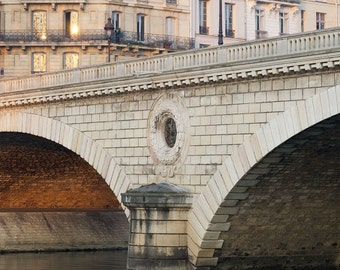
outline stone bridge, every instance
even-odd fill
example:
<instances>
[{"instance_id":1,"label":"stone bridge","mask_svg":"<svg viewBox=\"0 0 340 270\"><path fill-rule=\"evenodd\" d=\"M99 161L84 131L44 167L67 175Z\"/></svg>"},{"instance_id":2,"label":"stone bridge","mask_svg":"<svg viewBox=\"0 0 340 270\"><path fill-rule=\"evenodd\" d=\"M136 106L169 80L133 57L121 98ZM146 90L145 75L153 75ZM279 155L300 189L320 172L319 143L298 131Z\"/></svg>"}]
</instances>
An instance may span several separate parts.
<instances>
[{"instance_id":1,"label":"stone bridge","mask_svg":"<svg viewBox=\"0 0 340 270\"><path fill-rule=\"evenodd\" d=\"M42 139L62 146L84 161L101 176L99 182L107 183L130 222L129 268L174 269L227 269L237 266L245 268L283 266L334 266L340 264L340 115L340 28L243 43L151 57L0 81L0 137L11 135L33 141ZM45 159L59 158L56 150ZM95 200L103 197L106 191L104 187ZM83 171L82 166L68 170L66 165L65 171L76 170Z\"/></svg>"}]
</instances>

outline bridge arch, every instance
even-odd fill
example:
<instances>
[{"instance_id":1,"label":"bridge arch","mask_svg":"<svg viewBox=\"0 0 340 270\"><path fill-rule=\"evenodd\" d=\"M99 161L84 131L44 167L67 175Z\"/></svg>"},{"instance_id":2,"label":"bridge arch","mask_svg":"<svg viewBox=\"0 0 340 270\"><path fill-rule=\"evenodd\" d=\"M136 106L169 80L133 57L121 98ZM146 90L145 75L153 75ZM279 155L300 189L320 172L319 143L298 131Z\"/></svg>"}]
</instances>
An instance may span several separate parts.
<instances>
[{"instance_id":1,"label":"bridge arch","mask_svg":"<svg viewBox=\"0 0 340 270\"><path fill-rule=\"evenodd\" d=\"M105 149L94 140L82 133L78 130L59 121L38 115L29 113L14 111L16 112L0 112L0 132L14 132L25 133L41 137L50 140L63 146L81 157L100 174L109 186L120 203L121 203L121 194L125 192L130 188L131 184L128 178L114 159ZM128 211L122 203L121 205L125 210L126 216L130 215Z\"/></svg>"},{"instance_id":2,"label":"bridge arch","mask_svg":"<svg viewBox=\"0 0 340 270\"><path fill-rule=\"evenodd\" d=\"M256 180L249 177L247 177L247 173L259 162L276 148L294 136L312 126L339 114L340 110L340 84L326 90L304 101L300 101L294 106L279 115L261 127L258 131L248 138L229 156L225 160L215 173L194 203L188 219L188 248L189 260L194 266L201 267L217 266L218 258L214 256L216 249L222 248L223 240L219 239L221 232L228 231L231 225L228 221L229 215L237 214L237 202L246 198L247 194L241 189L256 185Z\"/></svg>"}]
</instances>

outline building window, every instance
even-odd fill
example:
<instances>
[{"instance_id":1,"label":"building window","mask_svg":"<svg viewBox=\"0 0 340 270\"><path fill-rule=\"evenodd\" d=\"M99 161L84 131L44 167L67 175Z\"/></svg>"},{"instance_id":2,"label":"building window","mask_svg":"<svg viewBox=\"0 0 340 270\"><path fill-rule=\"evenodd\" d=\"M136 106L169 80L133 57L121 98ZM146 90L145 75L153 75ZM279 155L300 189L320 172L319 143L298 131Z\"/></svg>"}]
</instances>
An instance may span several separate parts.
<instances>
[{"instance_id":1,"label":"building window","mask_svg":"<svg viewBox=\"0 0 340 270\"><path fill-rule=\"evenodd\" d=\"M66 12L65 13L65 32L66 36L71 38L75 38L78 36L79 30L79 25L78 12L76 11L68 11Z\"/></svg>"},{"instance_id":2,"label":"building window","mask_svg":"<svg viewBox=\"0 0 340 270\"><path fill-rule=\"evenodd\" d=\"M175 19L171 17L167 17L166 20L166 39L164 45L165 48L169 48L173 45L175 34Z\"/></svg>"},{"instance_id":3,"label":"building window","mask_svg":"<svg viewBox=\"0 0 340 270\"><path fill-rule=\"evenodd\" d=\"M33 53L32 56L32 63L33 61L32 69L32 73L39 73L46 72L47 68L46 55L45 53Z\"/></svg>"},{"instance_id":4,"label":"building window","mask_svg":"<svg viewBox=\"0 0 340 270\"><path fill-rule=\"evenodd\" d=\"M145 32L145 16L141 14L138 14L137 17L137 40L140 41L144 41L145 37L144 38Z\"/></svg>"},{"instance_id":5,"label":"building window","mask_svg":"<svg viewBox=\"0 0 340 270\"><path fill-rule=\"evenodd\" d=\"M210 46L207 44L199 44L199 48L207 48Z\"/></svg>"},{"instance_id":6,"label":"building window","mask_svg":"<svg viewBox=\"0 0 340 270\"><path fill-rule=\"evenodd\" d=\"M44 40L46 40L47 36L47 13L44 11L34 11L33 14L33 34L35 39Z\"/></svg>"},{"instance_id":7,"label":"building window","mask_svg":"<svg viewBox=\"0 0 340 270\"><path fill-rule=\"evenodd\" d=\"M317 12L316 15L316 30L320 30L325 28L325 13L321 13Z\"/></svg>"},{"instance_id":8,"label":"building window","mask_svg":"<svg viewBox=\"0 0 340 270\"><path fill-rule=\"evenodd\" d=\"M177 4L177 0L166 0L166 3L169 4Z\"/></svg>"},{"instance_id":9,"label":"building window","mask_svg":"<svg viewBox=\"0 0 340 270\"><path fill-rule=\"evenodd\" d=\"M288 32L288 13L280 12L279 13L279 22L280 34L287 34Z\"/></svg>"},{"instance_id":10,"label":"building window","mask_svg":"<svg viewBox=\"0 0 340 270\"><path fill-rule=\"evenodd\" d=\"M305 31L305 27L304 23L305 19L305 11L303 10L301 10L301 32L304 32Z\"/></svg>"},{"instance_id":11,"label":"building window","mask_svg":"<svg viewBox=\"0 0 340 270\"><path fill-rule=\"evenodd\" d=\"M166 35L169 36L173 36L171 37L175 36L175 19L171 17L167 17L166 20Z\"/></svg>"},{"instance_id":12,"label":"building window","mask_svg":"<svg viewBox=\"0 0 340 270\"><path fill-rule=\"evenodd\" d=\"M232 24L233 18L233 13L232 4L226 3L225 6L225 36L228 37L234 37L233 22Z\"/></svg>"},{"instance_id":13,"label":"building window","mask_svg":"<svg viewBox=\"0 0 340 270\"><path fill-rule=\"evenodd\" d=\"M207 26L207 1L203 0L199 0L199 34L209 34L209 29Z\"/></svg>"},{"instance_id":14,"label":"building window","mask_svg":"<svg viewBox=\"0 0 340 270\"><path fill-rule=\"evenodd\" d=\"M79 54L77 53L69 52L64 54L64 69L68 69L77 68L79 67Z\"/></svg>"},{"instance_id":15,"label":"building window","mask_svg":"<svg viewBox=\"0 0 340 270\"><path fill-rule=\"evenodd\" d=\"M257 31L263 31L264 29L264 10L256 9L255 12L255 26Z\"/></svg>"},{"instance_id":16,"label":"building window","mask_svg":"<svg viewBox=\"0 0 340 270\"><path fill-rule=\"evenodd\" d=\"M120 13L116 11L113 11L112 14L112 23L114 27L114 29L119 29L120 27Z\"/></svg>"},{"instance_id":17,"label":"building window","mask_svg":"<svg viewBox=\"0 0 340 270\"><path fill-rule=\"evenodd\" d=\"M256 37L257 39L266 38L267 36L267 31L264 31L265 27L264 26L264 10L260 9L256 9L255 12L255 25Z\"/></svg>"}]
</instances>

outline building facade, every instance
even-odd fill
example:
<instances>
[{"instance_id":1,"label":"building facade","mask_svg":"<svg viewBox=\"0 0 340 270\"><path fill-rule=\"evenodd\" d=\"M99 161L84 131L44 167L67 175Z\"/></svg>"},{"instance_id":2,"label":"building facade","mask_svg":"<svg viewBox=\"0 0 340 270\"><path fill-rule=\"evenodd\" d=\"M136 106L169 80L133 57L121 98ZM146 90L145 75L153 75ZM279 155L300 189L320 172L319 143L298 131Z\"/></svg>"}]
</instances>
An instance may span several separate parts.
<instances>
[{"instance_id":1,"label":"building facade","mask_svg":"<svg viewBox=\"0 0 340 270\"><path fill-rule=\"evenodd\" d=\"M283 35L334 27L339 25L339 8L337 0L317 0L211 0L49 0L1 0L0 5L0 78L56 71L122 60L133 57L139 57L217 45L219 39L228 44ZM104 27L110 17L113 29L109 44ZM110 43L110 51L107 50Z\"/></svg>"},{"instance_id":2,"label":"building facade","mask_svg":"<svg viewBox=\"0 0 340 270\"><path fill-rule=\"evenodd\" d=\"M35 73L55 71L105 63L110 57L110 61L116 61L131 57L137 57L163 53L173 51L193 48L194 45L190 36L190 12L188 1L184 0L56 0L52 1L44 0L5 0L0 2L0 69L2 77L19 76ZM113 29L110 41L110 52L108 52L108 38L104 29L108 18L112 18Z\"/></svg>"},{"instance_id":3,"label":"building facade","mask_svg":"<svg viewBox=\"0 0 340 270\"><path fill-rule=\"evenodd\" d=\"M221 14L223 42L225 44L279 36L281 35L298 33L307 31L311 31L339 26L339 18L340 10L338 0L333 1L327 0L283 0L281 1L267 0L192 0L192 15L191 19L195 35L195 39L196 47L204 47L218 44L220 13L221 9Z\"/></svg>"}]
</instances>

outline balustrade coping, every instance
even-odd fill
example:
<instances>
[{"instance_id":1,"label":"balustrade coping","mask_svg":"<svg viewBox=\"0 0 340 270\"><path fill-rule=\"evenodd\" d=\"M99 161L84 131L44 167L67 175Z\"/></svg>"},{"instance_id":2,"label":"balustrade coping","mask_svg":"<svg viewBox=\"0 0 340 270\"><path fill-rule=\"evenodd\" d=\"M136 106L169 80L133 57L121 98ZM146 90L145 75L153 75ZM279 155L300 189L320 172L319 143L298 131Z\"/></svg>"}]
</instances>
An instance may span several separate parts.
<instances>
[{"instance_id":1,"label":"balustrade coping","mask_svg":"<svg viewBox=\"0 0 340 270\"><path fill-rule=\"evenodd\" d=\"M319 52L327 49L328 58L334 52L338 52L340 48L340 28L333 28L320 31L290 35L262 40L251 41L228 45L218 46L168 54L160 56L154 56L136 59L131 59L119 62L102 64L100 65L50 73L37 74L28 76L0 80L0 94L3 98L8 97L7 101L3 100L0 106L14 105L14 101L9 103L10 96L14 97L20 93L31 94L35 93L34 89L46 89L46 95L50 87L55 92L60 87L85 84L92 85L101 83L115 85L112 89L108 88L101 90L88 91L89 95L93 92L104 94L109 94L127 91L145 90L156 87L170 87L176 85L186 85L199 82L233 79L261 76L288 71L298 71L313 68L319 69L325 67L331 67L338 64L337 59L320 59L307 61L303 64L297 62L292 64L291 57L310 57ZM185 70L198 73L209 66L219 67L246 66L245 63L261 63L272 60L274 58L283 60L287 59L285 66L280 67L258 67L254 68L250 65L243 71L234 68L234 73L226 70L213 76L207 72L188 78L184 78L178 84L176 80L162 79L174 73L178 74ZM230 52L236 48L251 50L253 45L270 44L275 45L276 52L263 56L237 58L233 61L227 61L227 56L219 53L227 49ZM310 50L297 50L290 53L284 52L278 52L281 40L283 43L283 50L287 50L288 41L306 41L309 37L309 41L318 40L323 44L315 46ZM336 42L326 45L325 35L336 37ZM198 59L193 66L188 58L210 58L203 63ZM68 96L73 99L80 94L74 93L59 93ZM146 82L145 77L157 77L157 82L152 79L151 84ZM175 61L182 61L183 66L175 66ZM165 66L169 69L160 70L160 65ZM131 78L130 84L126 85L127 77ZM86 77L81 77L83 73L88 73ZM126 84L120 86L122 79ZM42 99L34 95L33 99ZM186 59L191 63L185 65ZM153 66L153 70L145 67ZM56 83L59 79L63 83ZM5 86L10 87L8 91ZM87 93L80 96L87 96ZM135 80L142 76L138 81Z\"/></svg>"}]
</instances>

